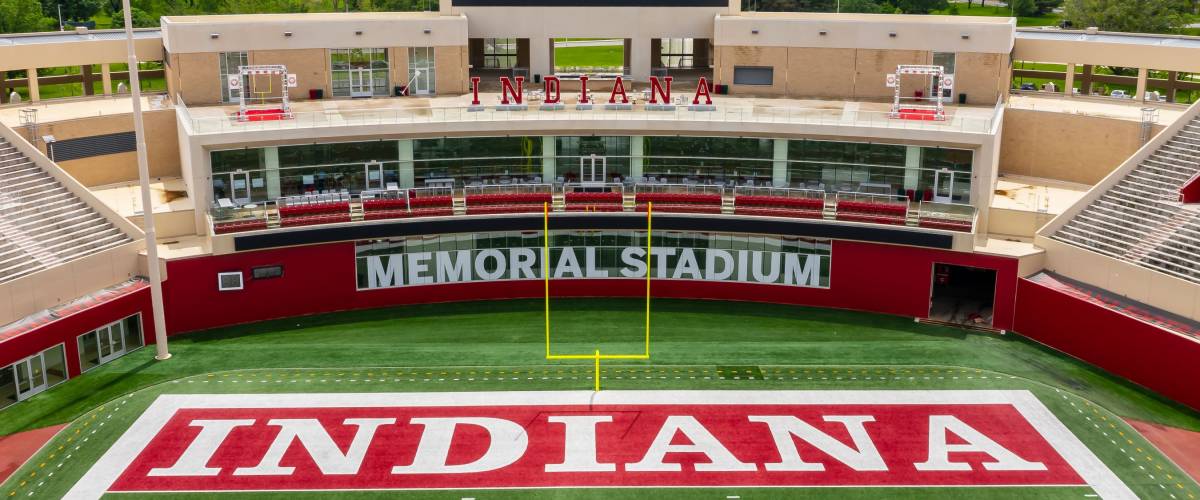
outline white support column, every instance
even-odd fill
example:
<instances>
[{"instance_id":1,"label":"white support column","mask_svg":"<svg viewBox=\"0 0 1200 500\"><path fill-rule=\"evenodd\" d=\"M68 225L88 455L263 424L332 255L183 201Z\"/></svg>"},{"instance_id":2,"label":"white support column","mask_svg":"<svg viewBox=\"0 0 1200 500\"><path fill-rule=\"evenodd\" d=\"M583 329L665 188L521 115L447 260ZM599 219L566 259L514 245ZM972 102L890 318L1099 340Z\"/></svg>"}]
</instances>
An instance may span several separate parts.
<instances>
[{"instance_id":1,"label":"white support column","mask_svg":"<svg viewBox=\"0 0 1200 500\"><path fill-rule=\"evenodd\" d=\"M553 49L552 38L530 38L530 80L536 73L544 76L553 74L553 69L551 66L551 53Z\"/></svg>"},{"instance_id":2,"label":"white support column","mask_svg":"<svg viewBox=\"0 0 1200 500\"><path fill-rule=\"evenodd\" d=\"M773 145L774 145L772 169L772 185L775 187L789 187L788 170L788 145L789 141L786 139L775 139Z\"/></svg>"},{"instance_id":3,"label":"white support column","mask_svg":"<svg viewBox=\"0 0 1200 500\"><path fill-rule=\"evenodd\" d=\"M30 101L35 102L40 101L40 94L37 73L37 68L30 68L26 70L27 74L28 90Z\"/></svg>"},{"instance_id":4,"label":"white support column","mask_svg":"<svg viewBox=\"0 0 1200 500\"><path fill-rule=\"evenodd\" d=\"M643 156L644 140L643 136L630 136L630 150L631 160L630 177L636 180L643 177L644 163Z\"/></svg>"},{"instance_id":5,"label":"white support column","mask_svg":"<svg viewBox=\"0 0 1200 500\"><path fill-rule=\"evenodd\" d=\"M1134 99L1140 102L1144 101L1147 87L1148 69L1146 68L1139 68L1138 70L1136 92Z\"/></svg>"},{"instance_id":6,"label":"white support column","mask_svg":"<svg viewBox=\"0 0 1200 500\"><path fill-rule=\"evenodd\" d=\"M648 36L644 38L635 38L631 39L631 54L629 55L630 65L630 74L635 81L644 82L648 81L651 74L652 63L651 58L651 40Z\"/></svg>"},{"instance_id":7,"label":"white support column","mask_svg":"<svg viewBox=\"0 0 1200 500\"><path fill-rule=\"evenodd\" d=\"M921 146L906 146L904 186L905 190L912 189L916 193L919 189L921 152Z\"/></svg>"},{"instance_id":8,"label":"white support column","mask_svg":"<svg viewBox=\"0 0 1200 500\"><path fill-rule=\"evenodd\" d=\"M103 63L101 66L101 73L102 79L103 95L107 96L112 94L111 68L109 63Z\"/></svg>"},{"instance_id":9,"label":"white support column","mask_svg":"<svg viewBox=\"0 0 1200 500\"><path fill-rule=\"evenodd\" d=\"M1074 63L1068 63L1066 67L1064 86L1064 96L1068 98L1073 97L1074 93L1075 65Z\"/></svg>"},{"instance_id":10,"label":"white support column","mask_svg":"<svg viewBox=\"0 0 1200 500\"><path fill-rule=\"evenodd\" d=\"M398 140L399 179L400 187L405 188L415 188L414 155L413 140L409 139Z\"/></svg>"},{"instance_id":11,"label":"white support column","mask_svg":"<svg viewBox=\"0 0 1200 500\"><path fill-rule=\"evenodd\" d=\"M542 175L543 182L549 183L554 181L556 177L556 138L553 136L542 136Z\"/></svg>"},{"instance_id":12,"label":"white support column","mask_svg":"<svg viewBox=\"0 0 1200 500\"><path fill-rule=\"evenodd\" d=\"M281 185L280 180L278 147L273 146L263 148L263 160L266 180L265 180L268 200L275 200L281 197Z\"/></svg>"}]
</instances>

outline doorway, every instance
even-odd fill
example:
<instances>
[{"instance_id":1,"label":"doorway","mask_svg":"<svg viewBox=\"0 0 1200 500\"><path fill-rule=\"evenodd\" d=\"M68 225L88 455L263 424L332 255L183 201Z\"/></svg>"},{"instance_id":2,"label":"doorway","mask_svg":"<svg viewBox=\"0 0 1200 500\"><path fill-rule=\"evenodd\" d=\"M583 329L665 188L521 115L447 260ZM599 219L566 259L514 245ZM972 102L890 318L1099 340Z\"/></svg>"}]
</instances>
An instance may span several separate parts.
<instances>
[{"instance_id":1,"label":"doorway","mask_svg":"<svg viewBox=\"0 0 1200 500\"><path fill-rule=\"evenodd\" d=\"M428 95L433 93L435 83L434 66L434 47L409 47L409 73L408 94L413 95Z\"/></svg>"},{"instance_id":2,"label":"doorway","mask_svg":"<svg viewBox=\"0 0 1200 500\"><path fill-rule=\"evenodd\" d=\"M602 183L606 182L607 174L607 157L592 154L585 157L580 157L580 166L581 182L586 183ZM596 170L599 166L599 171Z\"/></svg>"},{"instance_id":3,"label":"doorway","mask_svg":"<svg viewBox=\"0 0 1200 500\"><path fill-rule=\"evenodd\" d=\"M933 201L941 203L953 203L956 172L946 169L935 172L934 180Z\"/></svg>"},{"instance_id":4,"label":"doorway","mask_svg":"<svg viewBox=\"0 0 1200 500\"><path fill-rule=\"evenodd\" d=\"M993 320L996 279L996 270L940 263L934 263L933 270L929 319L968 326L991 328Z\"/></svg>"},{"instance_id":5,"label":"doorway","mask_svg":"<svg viewBox=\"0 0 1200 500\"><path fill-rule=\"evenodd\" d=\"M251 196L249 176L249 172L234 172L229 174L230 198L237 204L245 204L250 202Z\"/></svg>"},{"instance_id":6,"label":"doorway","mask_svg":"<svg viewBox=\"0 0 1200 500\"><path fill-rule=\"evenodd\" d=\"M353 98L366 97L371 97L373 94L372 77L372 71L368 68L354 68L349 71L350 96Z\"/></svg>"},{"instance_id":7,"label":"doorway","mask_svg":"<svg viewBox=\"0 0 1200 500\"><path fill-rule=\"evenodd\" d=\"M365 189L370 190L380 190L384 188L383 164L379 162L370 162L365 164Z\"/></svg>"},{"instance_id":8,"label":"doorway","mask_svg":"<svg viewBox=\"0 0 1200 500\"><path fill-rule=\"evenodd\" d=\"M48 386L45 370L45 362L43 354L38 354L17 362L12 367L16 384L17 401L22 401L45 390Z\"/></svg>"}]
</instances>

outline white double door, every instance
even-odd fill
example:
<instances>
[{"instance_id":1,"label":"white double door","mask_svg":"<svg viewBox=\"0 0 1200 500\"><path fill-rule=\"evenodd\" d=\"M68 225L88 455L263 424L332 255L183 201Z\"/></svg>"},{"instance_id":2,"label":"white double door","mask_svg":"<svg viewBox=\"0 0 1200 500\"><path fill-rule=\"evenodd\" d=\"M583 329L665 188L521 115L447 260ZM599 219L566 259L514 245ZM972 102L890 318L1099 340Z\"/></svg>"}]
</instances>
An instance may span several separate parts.
<instances>
[{"instance_id":1,"label":"white double door","mask_svg":"<svg viewBox=\"0 0 1200 500\"><path fill-rule=\"evenodd\" d=\"M16 385L17 401L22 401L48 388L48 382L45 369L45 360L44 353L38 354L17 362L11 368L14 372L14 378Z\"/></svg>"},{"instance_id":2,"label":"white double door","mask_svg":"<svg viewBox=\"0 0 1200 500\"><path fill-rule=\"evenodd\" d=\"M370 68L353 68L349 70L350 97L370 97L374 94L373 90L372 71Z\"/></svg>"},{"instance_id":3,"label":"white double door","mask_svg":"<svg viewBox=\"0 0 1200 500\"><path fill-rule=\"evenodd\" d=\"M952 203L955 190L955 182L963 182L963 180L955 178L970 174L962 173L958 173L949 170L935 171L934 186L933 201L941 203Z\"/></svg>"}]
</instances>

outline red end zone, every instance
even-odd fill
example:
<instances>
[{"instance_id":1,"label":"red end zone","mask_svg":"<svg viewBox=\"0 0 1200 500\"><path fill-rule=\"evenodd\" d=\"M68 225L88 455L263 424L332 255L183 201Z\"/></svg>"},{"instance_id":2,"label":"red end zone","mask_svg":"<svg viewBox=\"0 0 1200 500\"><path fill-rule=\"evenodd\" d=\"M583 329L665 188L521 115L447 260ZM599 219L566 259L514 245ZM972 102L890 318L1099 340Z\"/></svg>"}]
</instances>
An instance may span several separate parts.
<instances>
[{"instance_id":1,"label":"red end zone","mask_svg":"<svg viewBox=\"0 0 1200 500\"><path fill-rule=\"evenodd\" d=\"M1027 391L610 391L601 393L577 392L161 396L68 495L92 499L107 491L209 491L461 488L792 486L898 486L1089 485L1105 498L1133 498L1133 494Z\"/></svg>"}]
</instances>

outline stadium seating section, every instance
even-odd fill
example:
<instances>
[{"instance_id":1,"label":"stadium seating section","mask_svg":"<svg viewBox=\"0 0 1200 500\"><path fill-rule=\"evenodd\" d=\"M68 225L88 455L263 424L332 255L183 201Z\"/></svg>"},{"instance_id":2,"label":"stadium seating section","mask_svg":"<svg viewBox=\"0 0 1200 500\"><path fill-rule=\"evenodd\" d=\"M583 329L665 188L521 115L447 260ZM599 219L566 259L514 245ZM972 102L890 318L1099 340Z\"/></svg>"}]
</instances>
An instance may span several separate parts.
<instances>
[{"instance_id":1,"label":"stadium seating section","mask_svg":"<svg viewBox=\"0 0 1200 500\"><path fill-rule=\"evenodd\" d=\"M552 203L552 194L548 193L517 193L495 194L470 194L465 197L465 201L468 214L491 214L544 212L546 204Z\"/></svg>"},{"instance_id":2,"label":"stadium seating section","mask_svg":"<svg viewBox=\"0 0 1200 500\"><path fill-rule=\"evenodd\" d=\"M1200 284L1200 212L1179 203L1180 189L1200 171L1200 118L1193 118L1176 134L1052 235L1054 239L1134 264Z\"/></svg>"},{"instance_id":3,"label":"stadium seating section","mask_svg":"<svg viewBox=\"0 0 1200 500\"><path fill-rule=\"evenodd\" d=\"M0 217L0 282L7 281L133 241L123 232L5 140L0 139L0 182L3 186L0 196L0 205L4 207Z\"/></svg>"},{"instance_id":4,"label":"stadium seating section","mask_svg":"<svg viewBox=\"0 0 1200 500\"><path fill-rule=\"evenodd\" d=\"M718 194L684 193L636 193L636 211L641 212L647 211L649 204L653 203L654 210L660 212L711 214L721 214L722 195Z\"/></svg>"},{"instance_id":5,"label":"stadium seating section","mask_svg":"<svg viewBox=\"0 0 1200 500\"><path fill-rule=\"evenodd\" d=\"M884 224L902 225L906 224L908 208L907 203L888 203L852 200L838 200L836 207L836 219L842 221L864 222Z\"/></svg>"},{"instance_id":6,"label":"stadium seating section","mask_svg":"<svg viewBox=\"0 0 1200 500\"><path fill-rule=\"evenodd\" d=\"M745 195L735 197L735 214L744 215L770 216L804 218L822 218L824 210L824 199L818 198L771 196Z\"/></svg>"},{"instance_id":7,"label":"stadium seating section","mask_svg":"<svg viewBox=\"0 0 1200 500\"><path fill-rule=\"evenodd\" d=\"M572 192L564 194L565 210L572 212L618 212L623 211L623 197L622 193L616 192Z\"/></svg>"}]
</instances>

